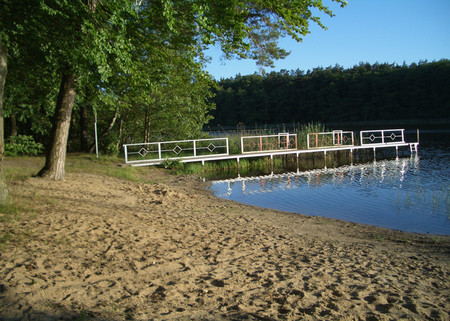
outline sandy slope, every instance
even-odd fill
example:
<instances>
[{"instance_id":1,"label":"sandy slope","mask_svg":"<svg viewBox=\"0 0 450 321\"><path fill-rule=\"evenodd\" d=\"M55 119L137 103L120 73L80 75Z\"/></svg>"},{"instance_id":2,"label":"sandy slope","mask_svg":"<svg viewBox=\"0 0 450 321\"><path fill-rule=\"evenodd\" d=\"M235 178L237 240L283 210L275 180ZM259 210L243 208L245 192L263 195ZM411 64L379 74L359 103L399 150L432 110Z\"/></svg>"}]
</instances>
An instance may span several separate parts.
<instances>
[{"instance_id":1,"label":"sandy slope","mask_svg":"<svg viewBox=\"0 0 450 321\"><path fill-rule=\"evenodd\" d=\"M36 208L35 214L20 223L19 229L26 233L26 242L17 240L0 254L0 319L44 320L48 319L167 320L396 320L450 320L450 239L443 237L439 239L390 231L327 219L309 217L256 208L214 198L203 189L204 184L197 179L169 177L164 184L137 183L91 174L69 174L64 182L55 182L34 178L11 184L11 194ZM5 223L1 227L3 234L13 223Z\"/></svg>"}]
</instances>

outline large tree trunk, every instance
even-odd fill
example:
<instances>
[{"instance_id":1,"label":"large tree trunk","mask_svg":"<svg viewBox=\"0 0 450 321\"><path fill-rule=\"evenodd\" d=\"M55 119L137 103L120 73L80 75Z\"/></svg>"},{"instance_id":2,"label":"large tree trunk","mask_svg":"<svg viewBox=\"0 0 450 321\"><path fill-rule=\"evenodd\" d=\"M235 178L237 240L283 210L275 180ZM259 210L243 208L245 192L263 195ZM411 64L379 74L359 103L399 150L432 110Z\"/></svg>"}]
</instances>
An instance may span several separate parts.
<instances>
[{"instance_id":1,"label":"large tree trunk","mask_svg":"<svg viewBox=\"0 0 450 321\"><path fill-rule=\"evenodd\" d=\"M46 161L44 166L38 174L38 176L44 177L56 180L60 180L64 179L65 169L65 163L71 116L73 108L76 93L75 88L75 78L73 74L68 72L63 75L60 89L57 101L54 120L50 140L51 138L50 144L47 148L46 153Z\"/></svg>"},{"instance_id":2,"label":"large tree trunk","mask_svg":"<svg viewBox=\"0 0 450 321\"><path fill-rule=\"evenodd\" d=\"M7 47L3 43L2 39L0 37L0 204L5 204L9 199L9 194L8 189L3 173L3 159L5 150L4 137L4 125L3 102L3 95L7 72Z\"/></svg>"}]
</instances>

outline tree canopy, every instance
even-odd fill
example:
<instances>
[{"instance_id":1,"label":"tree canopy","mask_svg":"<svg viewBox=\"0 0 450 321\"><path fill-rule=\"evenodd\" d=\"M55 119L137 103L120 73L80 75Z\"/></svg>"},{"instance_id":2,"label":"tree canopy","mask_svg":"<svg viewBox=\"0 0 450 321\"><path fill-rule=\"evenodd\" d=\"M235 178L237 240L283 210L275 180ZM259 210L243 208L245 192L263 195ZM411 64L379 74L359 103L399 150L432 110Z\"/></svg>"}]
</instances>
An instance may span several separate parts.
<instances>
[{"instance_id":1,"label":"tree canopy","mask_svg":"<svg viewBox=\"0 0 450 321\"><path fill-rule=\"evenodd\" d=\"M211 84L211 78L204 70L204 49L218 43L227 57L251 57L264 66L273 64L273 60L285 57L288 53L276 44L281 36L290 36L300 41L309 31L309 24L313 22L323 26L315 11L332 16L331 10L320 1L312 0L247 1L239 0L159 0L155 1L141 0L27 0L21 1L1 0L0 27L0 43L3 55L9 57L9 79L6 83L5 109L8 116L22 124L30 123L33 133L38 132L47 139L46 163L40 174L55 179L64 178L64 165L70 126L75 127L84 142L79 145L86 147L86 118L91 110L111 119L104 121L105 131L103 137L107 137L111 130L118 127L117 120L121 118L119 134L135 138L140 127L142 139L149 139L150 135L170 136L185 135L199 130L208 120L207 113L212 107L208 100L210 93L206 88ZM72 109L80 111L78 117L72 118ZM342 0L330 0L342 6L347 4ZM50 130L48 121L50 113L54 113ZM4 83L7 74L2 72L0 84ZM25 82L21 83L20 77L27 74ZM120 144L121 137L114 144Z\"/></svg>"}]
</instances>

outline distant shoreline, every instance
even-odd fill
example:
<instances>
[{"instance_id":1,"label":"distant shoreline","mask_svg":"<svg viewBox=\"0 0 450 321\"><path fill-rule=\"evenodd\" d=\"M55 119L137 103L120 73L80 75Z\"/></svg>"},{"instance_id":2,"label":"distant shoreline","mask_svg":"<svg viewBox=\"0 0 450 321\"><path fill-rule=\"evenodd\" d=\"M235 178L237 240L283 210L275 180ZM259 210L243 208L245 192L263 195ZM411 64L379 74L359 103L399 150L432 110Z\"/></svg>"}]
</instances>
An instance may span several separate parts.
<instances>
[{"instance_id":1,"label":"distant shoreline","mask_svg":"<svg viewBox=\"0 0 450 321\"><path fill-rule=\"evenodd\" d=\"M450 118L441 118L437 119L416 119L394 120L385 120L363 121L336 122L330 122L324 123L326 127L345 127L358 128L362 127L366 128L370 127L383 128L388 128L398 127L408 129L412 129L421 128L426 129L430 128L431 125L433 129L450 129ZM438 126L438 128L435 127Z\"/></svg>"},{"instance_id":2,"label":"distant shoreline","mask_svg":"<svg viewBox=\"0 0 450 321\"><path fill-rule=\"evenodd\" d=\"M386 129L391 128L414 129L427 129L450 130L450 118L435 118L433 119L414 119L392 120L355 121L339 122L325 122L321 123L327 128L332 129ZM305 123L294 122L292 123L268 124L238 124L235 126L212 126L204 131L219 131L268 129L282 128L288 130L295 127L299 127Z\"/></svg>"}]
</instances>

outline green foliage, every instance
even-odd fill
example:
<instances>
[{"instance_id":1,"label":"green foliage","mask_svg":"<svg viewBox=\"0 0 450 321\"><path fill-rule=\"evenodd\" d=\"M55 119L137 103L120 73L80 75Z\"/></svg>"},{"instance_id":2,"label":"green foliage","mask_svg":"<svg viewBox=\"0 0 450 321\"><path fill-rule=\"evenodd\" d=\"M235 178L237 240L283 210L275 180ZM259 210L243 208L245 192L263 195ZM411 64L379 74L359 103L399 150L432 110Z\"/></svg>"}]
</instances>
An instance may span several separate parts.
<instances>
[{"instance_id":1,"label":"green foliage","mask_svg":"<svg viewBox=\"0 0 450 321\"><path fill-rule=\"evenodd\" d=\"M44 146L40 143L35 142L32 136L20 135L16 136L9 137L5 145L5 153L7 156L30 155L36 155L44 151Z\"/></svg>"},{"instance_id":2,"label":"green foliage","mask_svg":"<svg viewBox=\"0 0 450 321\"><path fill-rule=\"evenodd\" d=\"M305 123L318 121L323 123L397 120L410 119L431 119L448 118L448 110L450 110L450 82L450 60L443 60L436 62L422 62L410 65L378 64L371 65L364 62L347 70L337 66L325 68L317 68L304 72L299 70L274 72L262 76L257 74L221 80L214 101L217 107L211 114L214 118L210 126L236 126L239 122L251 126L255 124Z\"/></svg>"},{"instance_id":3,"label":"green foliage","mask_svg":"<svg viewBox=\"0 0 450 321\"><path fill-rule=\"evenodd\" d=\"M177 160L174 160L166 158L163 163L162 166L166 169L179 169L183 168L183 163Z\"/></svg>"},{"instance_id":4,"label":"green foliage","mask_svg":"<svg viewBox=\"0 0 450 321\"><path fill-rule=\"evenodd\" d=\"M114 142L110 142L107 146L106 144L105 153L108 155L115 156L119 155L119 150L117 144Z\"/></svg>"},{"instance_id":5,"label":"green foliage","mask_svg":"<svg viewBox=\"0 0 450 321\"><path fill-rule=\"evenodd\" d=\"M73 119L69 147L73 151L86 147L86 138L93 142L93 109L97 112L102 151L114 155L123 143L154 140L200 137L203 125L210 120L209 112L214 108L210 87L214 85L209 75L203 71L207 59L203 52L208 46L220 45L226 57L249 57L257 60L261 66L272 65L274 59L284 58L288 53L276 44L280 37L288 35L299 41L309 32L309 24L313 22L324 28L315 12L332 16L332 11L320 1L288 0L251 2L240 0L193 1L181 0L132 1L128 0L82 1L50 0L18 1L3 1L0 13L0 38L8 45L10 70L8 77L5 105L6 116L17 121L18 133L34 136L40 142L56 141L49 138L52 116L60 89L59 85L63 75L71 75L78 83L72 88L76 93L75 111L84 111ZM329 1L343 6L347 3L342 0Z\"/></svg>"},{"instance_id":6,"label":"green foliage","mask_svg":"<svg viewBox=\"0 0 450 321\"><path fill-rule=\"evenodd\" d=\"M318 122L314 123L315 122L309 122L311 123L300 125L302 126L298 128L293 131L297 134L298 144L298 148L303 149L307 149L307 137L309 133L313 133L326 132L326 129L324 125Z\"/></svg>"}]
</instances>

